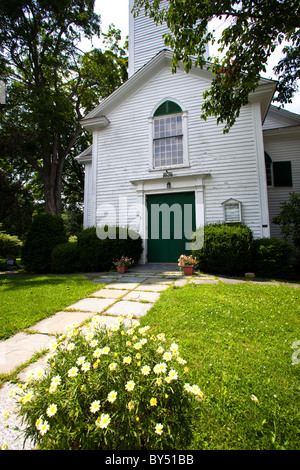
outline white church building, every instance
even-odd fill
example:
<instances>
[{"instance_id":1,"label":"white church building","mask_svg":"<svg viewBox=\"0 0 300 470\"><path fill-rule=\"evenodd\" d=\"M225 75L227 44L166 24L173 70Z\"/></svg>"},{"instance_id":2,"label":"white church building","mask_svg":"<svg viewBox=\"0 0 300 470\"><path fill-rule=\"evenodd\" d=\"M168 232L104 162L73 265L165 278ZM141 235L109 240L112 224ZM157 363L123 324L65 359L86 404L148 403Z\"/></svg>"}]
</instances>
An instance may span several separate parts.
<instances>
[{"instance_id":1,"label":"white church building","mask_svg":"<svg viewBox=\"0 0 300 470\"><path fill-rule=\"evenodd\" d=\"M93 134L93 145L76 158L85 166L84 227L111 225L128 226L140 233L145 248L140 262L176 262L180 254L188 252L191 231L210 223L223 222L227 223L240 222L250 227L255 238L280 237L280 228L272 223L272 219L280 210L281 203L288 200L291 192L300 193L300 116L271 105L277 82L262 78L257 89L249 95L249 103L241 109L240 116L227 135L213 117L205 121L200 118L204 92L210 85L212 77L208 70L193 67L187 75L180 65L174 75L170 66L172 51L166 49L162 37L168 28L164 25L157 27L153 20L141 13L135 19L131 13L133 0L129 1L129 79L85 117L80 124Z\"/></svg>"}]
</instances>

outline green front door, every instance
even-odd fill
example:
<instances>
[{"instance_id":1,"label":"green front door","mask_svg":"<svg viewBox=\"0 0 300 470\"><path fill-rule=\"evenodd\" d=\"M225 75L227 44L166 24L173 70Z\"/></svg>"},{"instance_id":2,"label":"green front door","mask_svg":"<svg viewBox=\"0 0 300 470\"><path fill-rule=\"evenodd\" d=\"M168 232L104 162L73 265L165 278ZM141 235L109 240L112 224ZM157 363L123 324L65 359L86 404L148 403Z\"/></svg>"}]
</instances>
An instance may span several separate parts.
<instances>
[{"instance_id":1,"label":"green front door","mask_svg":"<svg viewBox=\"0 0 300 470\"><path fill-rule=\"evenodd\" d=\"M190 243L190 237L192 230L196 229L195 216L195 192L184 192L182 193L171 193L147 196L148 224L148 262L171 263L177 263L180 255L190 253L186 244Z\"/></svg>"}]
</instances>

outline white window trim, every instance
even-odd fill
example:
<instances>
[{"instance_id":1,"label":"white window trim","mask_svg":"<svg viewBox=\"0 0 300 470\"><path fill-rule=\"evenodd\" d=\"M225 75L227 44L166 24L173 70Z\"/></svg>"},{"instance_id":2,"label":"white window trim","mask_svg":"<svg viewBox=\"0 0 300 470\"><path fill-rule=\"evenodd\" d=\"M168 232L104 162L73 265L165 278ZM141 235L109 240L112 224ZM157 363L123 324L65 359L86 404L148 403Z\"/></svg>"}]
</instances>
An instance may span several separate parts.
<instances>
[{"instance_id":1,"label":"white window trim","mask_svg":"<svg viewBox=\"0 0 300 470\"><path fill-rule=\"evenodd\" d=\"M155 167L154 164L154 123L155 117L151 116L148 120L149 124L149 171L161 171L165 169L172 169L188 167L189 166L188 143L188 111L184 111L180 114L182 117L182 121L183 143L183 163L166 167ZM178 114L180 113L174 113L174 115ZM174 116L171 114L167 116Z\"/></svg>"}]
</instances>

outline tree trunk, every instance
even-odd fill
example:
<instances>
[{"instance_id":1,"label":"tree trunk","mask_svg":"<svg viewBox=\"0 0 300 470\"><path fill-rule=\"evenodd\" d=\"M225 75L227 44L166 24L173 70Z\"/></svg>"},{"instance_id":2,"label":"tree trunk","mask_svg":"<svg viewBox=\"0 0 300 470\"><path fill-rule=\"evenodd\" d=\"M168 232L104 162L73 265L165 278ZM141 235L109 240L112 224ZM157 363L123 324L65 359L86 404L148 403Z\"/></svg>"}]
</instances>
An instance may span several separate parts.
<instances>
[{"instance_id":1,"label":"tree trunk","mask_svg":"<svg viewBox=\"0 0 300 470\"><path fill-rule=\"evenodd\" d=\"M49 212L55 215L61 215L63 207L62 204L62 183L63 169L66 156L65 154L59 155L58 153L55 159L54 157L49 165L44 165L44 173L43 178L44 186L45 208L46 212Z\"/></svg>"}]
</instances>

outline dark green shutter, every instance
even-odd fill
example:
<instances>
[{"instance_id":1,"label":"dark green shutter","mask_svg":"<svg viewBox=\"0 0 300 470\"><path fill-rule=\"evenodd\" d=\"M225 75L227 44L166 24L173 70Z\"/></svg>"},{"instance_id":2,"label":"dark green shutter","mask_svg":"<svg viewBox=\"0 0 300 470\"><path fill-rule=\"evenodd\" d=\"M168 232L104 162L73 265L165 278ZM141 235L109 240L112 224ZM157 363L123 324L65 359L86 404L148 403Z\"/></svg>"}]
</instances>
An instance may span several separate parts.
<instances>
[{"instance_id":1,"label":"dark green shutter","mask_svg":"<svg viewBox=\"0 0 300 470\"><path fill-rule=\"evenodd\" d=\"M285 186L290 187L293 185L292 182L292 172L291 161L274 162L273 160L273 170L274 186L279 187Z\"/></svg>"}]
</instances>

